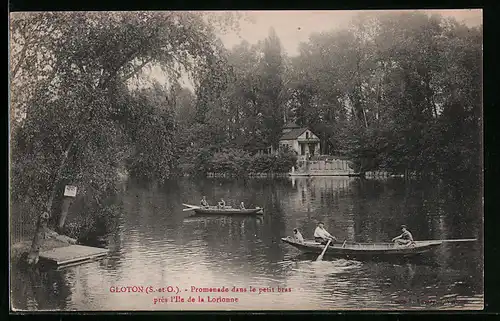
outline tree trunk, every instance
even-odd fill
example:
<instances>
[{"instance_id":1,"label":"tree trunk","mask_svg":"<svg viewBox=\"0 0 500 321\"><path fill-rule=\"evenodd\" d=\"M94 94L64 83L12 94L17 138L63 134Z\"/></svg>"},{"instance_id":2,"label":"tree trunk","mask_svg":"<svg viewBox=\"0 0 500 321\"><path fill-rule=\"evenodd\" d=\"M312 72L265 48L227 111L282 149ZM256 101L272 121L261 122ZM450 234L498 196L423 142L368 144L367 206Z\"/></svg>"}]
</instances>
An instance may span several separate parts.
<instances>
[{"instance_id":1,"label":"tree trunk","mask_svg":"<svg viewBox=\"0 0 500 321\"><path fill-rule=\"evenodd\" d=\"M67 161L69 153L76 140L76 137L69 145L68 147L62 155L61 163L60 163L53 186L51 194L48 201L46 205L46 211L41 214L38 220L34 237L32 243L30 251L27 258L28 264L37 264L39 257L39 252L42 245L45 239L45 232L49 218L51 217L50 213L52 208L52 205L56 195L58 184L62 175L62 172Z\"/></svg>"},{"instance_id":2,"label":"tree trunk","mask_svg":"<svg viewBox=\"0 0 500 321\"><path fill-rule=\"evenodd\" d=\"M51 194L47 203L46 211L50 214L50 213L52 209L52 205L56 195L58 184L62 175L62 172L66 163L70 151L73 146L76 139L74 139L70 144L67 149L63 152L61 162L57 171L52 190Z\"/></svg>"},{"instance_id":3,"label":"tree trunk","mask_svg":"<svg viewBox=\"0 0 500 321\"><path fill-rule=\"evenodd\" d=\"M45 238L45 234L49 217L49 215L47 212L43 212L39 217L37 222L35 234L33 240L30 251L27 257L27 263L31 265L37 264L39 259L39 252Z\"/></svg>"},{"instance_id":4,"label":"tree trunk","mask_svg":"<svg viewBox=\"0 0 500 321\"><path fill-rule=\"evenodd\" d=\"M19 60L13 71L12 70L11 79L13 80L16 76L21 66L24 62L25 57L29 46L29 43L26 43L23 47L21 51Z\"/></svg>"}]
</instances>

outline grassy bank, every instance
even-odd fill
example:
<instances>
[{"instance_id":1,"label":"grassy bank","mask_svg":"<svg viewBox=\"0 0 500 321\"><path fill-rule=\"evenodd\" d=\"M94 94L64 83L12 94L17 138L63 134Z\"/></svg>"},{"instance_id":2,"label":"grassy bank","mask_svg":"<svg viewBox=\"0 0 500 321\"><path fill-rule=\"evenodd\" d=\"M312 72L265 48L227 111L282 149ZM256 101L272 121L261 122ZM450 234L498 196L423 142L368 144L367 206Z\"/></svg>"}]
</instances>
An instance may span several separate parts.
<instances>
[{"instance_id":1,"label":"grassy bank","mask_svg":"<svg viewBox=\"0 0 500 321\"><path fill-rule=\"evenodd\" d=\"M18 260L21 258L22 254L30 251L31 241L22 241L11 245L10 250L10 255L11 261ZM69 243L54 239L47 239L42 246L40 252L51 250L56 248L68 246Z\"/></svg>"},{"instance_id":2,"label":"grassy bank","mask_svg":"<svg viewBox=\"0 0 500 321\"><path fill-rule=\"evenodd\" d=\"M40 252L51 250L56 248L68 246L77 242L75 240L63 235L60 235L50 230L40 249ZM23 253L28 253L30 250L32 242L31 240L25 240L11 244L10 249L10 255L11 261L16 261L20 259L23 255Z\"/></svg>"}]
</instances>

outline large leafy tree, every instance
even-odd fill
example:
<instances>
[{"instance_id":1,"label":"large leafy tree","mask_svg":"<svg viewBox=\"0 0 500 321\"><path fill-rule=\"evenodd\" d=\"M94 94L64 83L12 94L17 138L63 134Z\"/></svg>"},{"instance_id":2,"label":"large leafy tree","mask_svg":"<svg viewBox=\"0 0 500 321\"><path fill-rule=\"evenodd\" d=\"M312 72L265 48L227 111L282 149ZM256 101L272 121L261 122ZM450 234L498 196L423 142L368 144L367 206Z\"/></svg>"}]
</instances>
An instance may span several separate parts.
<instances>
[{"instance_id":1,"label":"large leafy tree","mask_svg":"<svg viewBox=\"0 0 500 321\"><path fill-rule=\"evenodd\" d=\"M152 101L142 101L142 95L129 95L128 81L153 64L161 68L170 79L175 79L182 72L190 73L195 79L220 53L210 16L191 12L129 12L125 13L70 12L66 13L28 14L13 15L11 26L11 92L16 97L13 101L13 111L22 110L26 116L12 132L12 176L13 197L27 195L39 211L53 212L54 202L60 195L61 188L68 183L79 186L81 192L97 202L114 187L117 166L136 152L135 163L151 169L159 179L168 175L172 159L170 134L173 129L172 115L164 108L157 108ZM32 261L36 261L42 232L39 228L32 245ZM43 224L48 214L44 214L39 221Z\"/></svg>"}]
</instances>

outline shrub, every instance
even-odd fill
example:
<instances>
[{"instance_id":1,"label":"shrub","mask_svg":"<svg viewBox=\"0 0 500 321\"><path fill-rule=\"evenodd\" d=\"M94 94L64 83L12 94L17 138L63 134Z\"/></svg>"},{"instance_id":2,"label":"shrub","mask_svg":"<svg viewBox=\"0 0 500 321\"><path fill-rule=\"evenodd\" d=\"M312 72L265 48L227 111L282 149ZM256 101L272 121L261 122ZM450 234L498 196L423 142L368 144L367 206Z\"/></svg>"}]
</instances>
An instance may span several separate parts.
<instances>
[{"instance_id":1,"label":"shrub","mask_svg":"<svg viewBox=\"0 0 500 321\"><path fill-rule=\"evenodd\" d=\"M284 152L276 154L256 154L252 156L246 151L239 149L225 149L221 151L213 153L212 157L210 158L209 165L206 169L207 172L222 173L226 173L230 175L244 175L260 173L285 173L290 171L292 167L296 164L297 158L295 154L290 152Z\"/></svg>"}]
</instances>

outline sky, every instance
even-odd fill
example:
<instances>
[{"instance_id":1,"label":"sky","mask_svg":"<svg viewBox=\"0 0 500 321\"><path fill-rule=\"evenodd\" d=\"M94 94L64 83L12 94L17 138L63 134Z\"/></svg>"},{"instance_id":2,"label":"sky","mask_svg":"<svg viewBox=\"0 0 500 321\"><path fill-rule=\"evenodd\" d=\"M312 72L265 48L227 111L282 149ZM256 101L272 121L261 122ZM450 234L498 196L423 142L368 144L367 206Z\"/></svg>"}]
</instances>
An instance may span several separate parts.
<instances>
[{"instance_id":1,"label":"sky","mask_svg":"<svg viewBox=\"0 0 500 321\"><path fill-rule=\"evenodd\" d=\"M297 49L300 42L307 41L311 33L339 29L347 27L351 18L360 13L377 11L350 11L331 10L327 11L252 11L246 12L248 16L252 18L255 23L241 21L241 31L239 36L235 32L225 35L220 35L221 39L226 47L230 48L239 43L244 39L253 44L267 37L270 28L273 26L282 43L285 50L288 54L293 56L298 54ZM482 24L482 10L479 9L475 10L420 10L429 13L438 13L446 17L454 17L470 26L476 26ZM382 13L388 11L378 11Z\"/></svg>"},{"instance_id":2,"label":"sky","mask_svg":"<svg viewBox=\"0 0 500 321\"><path fill-rule=\"evenodd\" d=\"M359 13L376 12L384 13L388 11L341 10L311 11L247 11L243 12L253 21L240 20L240 33L232 32L219 35L225 47L229 49L245 40L252 44L264 39L268 36L269 29L273 27L281 41L285 52L290 56L294 56L298 54L298 47L301 42L307 41L309 37L312 33L347 28L351 19ZM436 13L446 17L453 17L463 22L470 27L477 26L482 24L482 9L462 9L460 10L418 10L430 14ZM183 77L183 83L188 87L193 88L188 79ZM157 73L160 71L153 71L152 76L160 79L164 78Z\"/></svg>"}]
</instances>

